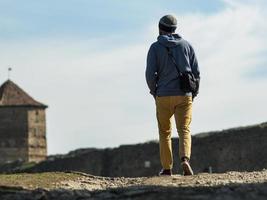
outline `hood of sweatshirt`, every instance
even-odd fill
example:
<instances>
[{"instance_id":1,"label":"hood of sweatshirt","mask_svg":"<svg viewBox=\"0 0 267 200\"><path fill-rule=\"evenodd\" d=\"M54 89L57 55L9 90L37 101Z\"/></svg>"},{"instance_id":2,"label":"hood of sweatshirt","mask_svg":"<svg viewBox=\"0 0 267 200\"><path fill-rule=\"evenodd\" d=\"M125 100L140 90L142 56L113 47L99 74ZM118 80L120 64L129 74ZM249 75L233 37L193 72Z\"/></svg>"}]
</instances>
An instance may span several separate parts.
<instances>
[{"instance_id":1,"label":"hood of sweatshirt","mask_svg":"<svg viewBox=\"0 0 267 200\"><path fill-rule=\"evenodd\" d=\"M177 46L180 41L181 41L182 37L178 34L172 34L170 35L159 35L157 39L159 43L166 47L171 47L169 48Z\"/></svg>"}]
</instances>

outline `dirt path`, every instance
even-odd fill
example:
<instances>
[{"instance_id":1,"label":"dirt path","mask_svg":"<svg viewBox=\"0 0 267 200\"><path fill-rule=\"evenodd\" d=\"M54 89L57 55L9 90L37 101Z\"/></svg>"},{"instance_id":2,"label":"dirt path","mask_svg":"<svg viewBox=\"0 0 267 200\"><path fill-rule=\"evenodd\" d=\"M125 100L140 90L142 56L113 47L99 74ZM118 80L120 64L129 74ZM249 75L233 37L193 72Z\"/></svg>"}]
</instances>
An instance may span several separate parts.
<instances>
[{"instance_id":1,"label":"dirt path","mask_svg":"<svg viewBox=\"0 0 267 200\"><path fill-rule=\"evenodd\" d=\"M221 199L225 200L238 199L255 199L259 200L263 199L267 199L267 170L256 172L230 172L222 174L200 174L188 177L177 175L170 177L150 177L130 178L118 177L120 178L99 177L86 174L73 172L71 173L54 173L38 174L8 175L11 177L5 177L6 175L0 176L0 200L11 199L19 199L23 200L30 199L35 200L40 199L44 200L49 199L65 200L70 199L146 199L194 199L198 200L205 199ZM16 176L15 180L11 181L12 176ZM46 184L50 182L52 184Z\"/></svg>"},{"instance_id":2,"label":"dirt path","mask_svg":"<svg viewBox=\"0 0 267 200\"><path fill-rule=\"evenodd\" d=\"M135 186L152 186L175 187L209 187L230 185L237 184L243 184L262 183L267 182L267 170L259 172L230 172L222 174L212 174L204 173L192 176L186 176L176 175L169 177L152 177L130 178L113 178L92 176L84 174L76 180L66 181L61 184L66 189L86 189L91 191L96 190L104 190L109 188L113 188Z\"/></svg>"}]
</instances>

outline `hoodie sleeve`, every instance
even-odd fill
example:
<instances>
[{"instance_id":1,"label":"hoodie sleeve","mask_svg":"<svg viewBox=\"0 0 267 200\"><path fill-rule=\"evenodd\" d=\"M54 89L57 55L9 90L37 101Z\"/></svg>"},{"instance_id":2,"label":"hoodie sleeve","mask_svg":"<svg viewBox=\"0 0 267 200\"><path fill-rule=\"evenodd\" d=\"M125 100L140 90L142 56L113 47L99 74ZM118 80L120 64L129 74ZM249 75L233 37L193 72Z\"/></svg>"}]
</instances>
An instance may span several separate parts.
<instances>
[{"instance_id":1,"label":"hoodie sleeve","mask_svg":"<svg viewBox=\"0 0 267 200\"><path fill-rule=\"evenodd\" d=\"M193 98L197 96L199 92L200 80L200 72L197 59L193 48L194 47L190 46L191 51L190 62L191 67L192 71L192 72L197 80L197 90L193 95L192 93L193 97Z\"/></svg>"},{"instance_id":2,"label":"hoodie sleeve","mask_svg":"<svg viewBox=\"0 0 267 200\"><path fill-rule=\"evenodd\" d=\"M147 63L145 75L146 77L146 81L148 86L150 90L150 95L151 93L154 97L156 95L157 79L157 70L158 72L157 65L157 61L156 54L155 50L152 45L151 46L148 52L147 59Z\"/></svg>"},{"instance_id":3,"label":"hoodie sleeve","mask_svg":"<svg viewBox=\"0 0 267 200\"><path fill-rule=\"evenodd\" d=\"M193 48L194 47L190 46L191 51L190 62L190 67L191 65L192 72L198 80L199 78L200 80L200 72L197 59Z\"/></svg>"}]
</instances>

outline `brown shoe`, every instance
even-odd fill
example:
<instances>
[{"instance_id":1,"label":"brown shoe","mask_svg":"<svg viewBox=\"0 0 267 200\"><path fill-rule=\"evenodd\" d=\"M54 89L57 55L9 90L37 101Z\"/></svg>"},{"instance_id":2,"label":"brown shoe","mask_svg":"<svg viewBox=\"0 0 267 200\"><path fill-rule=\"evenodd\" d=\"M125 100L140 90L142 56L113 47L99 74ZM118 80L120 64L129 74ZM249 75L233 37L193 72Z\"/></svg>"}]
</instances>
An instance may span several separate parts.
<instances>
[{"instance_id":1,"label":"brown shoe","mask_svg":"<svg viewBox=\"0 0 267 200\"><path fill-rule=\"evenodd\" d=\"M186 176L193 175L194 174L192 169L188 161L186 160L185 160L181 162L181 164L183 171L183 175Z\"/></svg>"},{"instance_id":2,"label":"brown shoe","mask_svg":"<svg viewBox=\"0 0 267 200\"><path fill-rule=\"evenodd\" d=\"M172 176L172 170L170 169L163 169L159 172L159 176Z\"/></svg>"}]
</instances>

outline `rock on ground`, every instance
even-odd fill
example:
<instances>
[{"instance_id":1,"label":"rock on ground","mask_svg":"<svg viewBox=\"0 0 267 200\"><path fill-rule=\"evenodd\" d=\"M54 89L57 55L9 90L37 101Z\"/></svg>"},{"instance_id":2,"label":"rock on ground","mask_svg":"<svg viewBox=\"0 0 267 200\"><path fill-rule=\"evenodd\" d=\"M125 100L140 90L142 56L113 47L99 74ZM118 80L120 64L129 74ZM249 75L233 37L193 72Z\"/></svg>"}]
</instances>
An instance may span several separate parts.
<instances>
[{"instance_id":1,"label":"rock on ground","mask_svg":"<svg viewBox=\"0 0 267 200\"><path fill-rule=\"evenodd\" d=\"M204 173L186 177L179 175L175 175L171 177L150 177L130 178L118 177L114 178L108 177L99 177L77 172L61 173L54 173L53 176L36 174L22 174L14 180L9 182L10 176L7 180L4 174L0 176L0 200L60 200L105 199L136 199L140 200L181 199L200 200L204 199L221 200L230 200L234 199L250 200L252 199L263 200L267 199L267 170L255 172L230 172L222 174L210 174ZM51 185L47 185L47 181L51 181Z\"/></svg>"}]
</instances>

